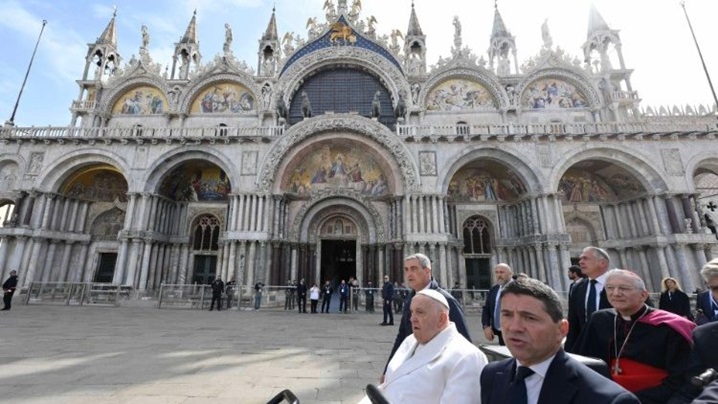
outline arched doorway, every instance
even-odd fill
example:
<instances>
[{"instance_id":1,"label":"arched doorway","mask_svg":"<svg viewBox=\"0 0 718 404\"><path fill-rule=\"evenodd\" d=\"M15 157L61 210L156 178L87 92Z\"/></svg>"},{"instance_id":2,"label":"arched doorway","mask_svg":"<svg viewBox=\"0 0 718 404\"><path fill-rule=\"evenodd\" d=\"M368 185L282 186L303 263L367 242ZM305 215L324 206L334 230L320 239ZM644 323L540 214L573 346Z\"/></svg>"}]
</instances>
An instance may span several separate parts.
<instances>
[{"instance_id":1,"label":"arched doorway","mask_svg":"<svg viewBox=\"0 0 718 404\"><path fill-rule=\"evenodd\" d=\"M320 247L321 254L320 263L320 282L328 281L335 286L343 280L348 282L351 277L357 278L357 240L358 234L357 227L353 220L347 217L334 216L324 221L320 228L319 236L321 244Z\"/></svg>"},{"instance_id":2,"label":"arched doorway","mask_svg":"<svg viewBox=\"0 0 718 404\"><path fill-rule=\"evenodd\" d=\"M469 218L464 222L463 227L464 253L466 268L467 287L471 289L489 289L491 286L491 250L492 240L489 222L482 216L477 215Z\"/></svg>"},{"instance_id":3,"label":"arched doorway","mask_svg":"<svg viewBox=\"0 0 718 404\"><path fill-rule=\"evenodd\" d=\"M215 278L217 271L218 239L219 239L221 225L220 221L213 215L204 215L199 217L196 223L193 227L193 238L192 243L194 254L194 266L193 270L192 283L201 284L211 284Z\"/></svg>"}]
</instances>

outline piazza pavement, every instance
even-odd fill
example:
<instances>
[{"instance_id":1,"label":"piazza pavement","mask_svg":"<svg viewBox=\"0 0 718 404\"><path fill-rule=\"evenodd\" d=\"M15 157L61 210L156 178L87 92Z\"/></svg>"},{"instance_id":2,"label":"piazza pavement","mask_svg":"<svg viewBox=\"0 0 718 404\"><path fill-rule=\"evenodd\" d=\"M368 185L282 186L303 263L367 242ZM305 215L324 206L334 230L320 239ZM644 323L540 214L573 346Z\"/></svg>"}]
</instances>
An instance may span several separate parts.
<instances>
[{"instance_id":1,"label":"piazza pavement","mask_svg":"<svg viewBox=\"0 0 718 404\"><path fill-rule=\"evenodd\" d=\"M302 403L356 403L362 398L367 384L376 382L384 367L397 332L400 315L395 315L395 326L379 326L383 316L380 309L373 313L358 312L352 313L304 314L276 309L215 311L176 309L156 309L148 302L126 303L119 307L24 305L16 297L12 310L0 312L0 403L26 404L31 403L140 403L144 404L265 403L284 389L291 389ZM474 308L466 313L475 344L484 343L478 310Z\"/></svg>"}]
</instances>

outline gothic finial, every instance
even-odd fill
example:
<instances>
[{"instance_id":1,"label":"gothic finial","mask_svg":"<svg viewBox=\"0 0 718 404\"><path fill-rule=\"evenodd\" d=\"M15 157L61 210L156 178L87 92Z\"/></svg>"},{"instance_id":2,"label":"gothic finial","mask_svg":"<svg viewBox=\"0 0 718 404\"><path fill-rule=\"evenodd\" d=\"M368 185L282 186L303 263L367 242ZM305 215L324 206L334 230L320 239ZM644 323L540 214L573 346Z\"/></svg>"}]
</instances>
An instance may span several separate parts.
<instances>
[{"instance_id":1,"label":"gothic finial","mask_svg":"<svg viewBox=\"0 0 718 404\"><path fill-rule=\"evenodd\" d=\"M498 7L498 0L495 0L494 2L495 4L495 8L497 11Z\"/></svg>"},{"instance_id":2,"label":"gothic finial","mask_svg":"<svg viewBox=\"0 0 718 404\"><path fill-rule=\"evenodd\" d=\"M118 9L117 5L114 5L113 7L114 9L113 14L113 18L116 17L117 13L117 9Z\"/></svg>"},{"instance_id":3,"label":"gothic finial","mask_svg":"<svg viewBox=\"0 0 718 404\"><path fill-rule=\"evenodd\" d=\"M197 9L195 9L193 13L193 16L196 16L197 12Z\"/></svg>"}]
</instances>

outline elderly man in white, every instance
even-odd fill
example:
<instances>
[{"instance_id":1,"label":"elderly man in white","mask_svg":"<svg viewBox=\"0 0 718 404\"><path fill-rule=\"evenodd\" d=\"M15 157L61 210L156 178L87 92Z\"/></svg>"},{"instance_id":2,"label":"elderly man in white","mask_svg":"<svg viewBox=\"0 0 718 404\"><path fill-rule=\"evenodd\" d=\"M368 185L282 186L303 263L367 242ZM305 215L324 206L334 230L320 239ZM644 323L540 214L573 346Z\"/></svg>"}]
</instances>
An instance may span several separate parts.
<instances>
[{"instance_id":1,"label":"elderly man in white","mask_svg":"<svg viewBox=\"0 0 718 404\"><path fill-rule=\"evenodd\" d=\"M417 292L411 303L411 321L413 334L405 339L389 363L384 382L378 387L391 403L480 403L481 399L479 377L483 368L487 363L487 358L478 348L459 334L453 322L449 322L449 305L446 299L441 293L428 288ZM366 396L360 403L371 403Z\"/></svg>"}]
</instances>

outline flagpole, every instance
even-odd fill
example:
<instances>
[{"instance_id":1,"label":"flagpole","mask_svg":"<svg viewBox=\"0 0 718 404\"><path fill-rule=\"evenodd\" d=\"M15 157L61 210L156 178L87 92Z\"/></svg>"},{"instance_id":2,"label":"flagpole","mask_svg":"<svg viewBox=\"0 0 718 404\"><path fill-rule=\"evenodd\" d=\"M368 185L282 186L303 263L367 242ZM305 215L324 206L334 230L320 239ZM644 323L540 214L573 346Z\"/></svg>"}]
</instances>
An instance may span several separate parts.
<instances>
[{"instance_id":1,"label":"flagpole","mask_svg":"<svg viewBox=\"0 0 718 404\"><path fill-rule=\"evenodd\" d=\"M700 48L698 43L691 23L685 6L685 1L681 1L680 5L683 9L686 18L697 50L705 73L713 96L716 108L718 108L718 98L715 91L708 71Z\"/></svg>"},{"instance_id":2,"label":"flagpole","mask_svg":"<svg viewBox=\"0 0 718 404\"><path fill-rule=\"evenodd\" d=\"M5 122L5 126L14 126L14 121L16 113L20 100L32 66L34 58L42 36L47 20L42 20L42 27L35 46L21 87L15 104L13 110L12 114L9 120Z\"/></svg>"}]
</instances>

